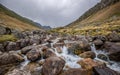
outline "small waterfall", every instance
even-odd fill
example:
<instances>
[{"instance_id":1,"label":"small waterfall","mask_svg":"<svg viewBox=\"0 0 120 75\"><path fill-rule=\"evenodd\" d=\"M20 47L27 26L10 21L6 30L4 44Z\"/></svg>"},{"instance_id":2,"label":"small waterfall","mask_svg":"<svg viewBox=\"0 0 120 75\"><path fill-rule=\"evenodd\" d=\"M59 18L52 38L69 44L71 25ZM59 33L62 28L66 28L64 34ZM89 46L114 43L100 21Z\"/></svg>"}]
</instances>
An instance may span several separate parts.
<instances>
[{"instance_id":1,"label":"small waterfall","mask_svg":"<svg viewBox=\"0 0 120 75\"><path fill-rule=\"evenodd\" d=\"M61 47L62 51L62 53L58 53L56 49L55 50L55 54L60 57L61 57L65 60L66 64L65 65L71 68L80 68L82 67L78 64L77 63L78 61L82 59L83 58L81 58L76 55L72 55L68 54L68 50L66 46L62 46L64 47Z\"/></svg>"},{"instance_id":2,"label":"small waterfall","mask_svg":"<svg viewBox=\"0 0 120 75\"><path fill-rule=\"evenodd\" d=\"M96 50L95 44L93 43L91 43L91 51L93 51L96 55L95 61L96 60L98 60L102 62L106 63L107 67L108 67L118 72L120 72L120 63L116 62L110 60L106 52L105 53L103 49L103 51L101 50ZM106 56L107 57L107 61L105 61L101 59L100 60L97 56L100 54L102 54Z\"/></svg>"},{"instance_id":3,"label":"small waterfall","mask_svg":"<svg viewBox=\"0 0 120 75\"><path fill-rule=\"evenodd\" d=\"M96 48L94 43L89 44L91 45L90 48L91 46L91 51L93 51L96 55L97 53Z\"/></svg>"},{"instance_id":4,"label":"small waterfall","mask_svg":"<svg viewBox=\"0 0 120 75\"><path fill-rule=\"evenodd\" d=\"M102 54L106 56L107 58L107 61L110 61L108 55L107 57L107 52L106 54L105 52L100 50L96 50L95 44L93 43L91 43L91 51L92 51L96 54L96 58L94 59L102 60L97 57L99 54Z\"/></svg>"},{"instance_id":5,"label":"small waterfall","mask_svg":"<svg viewBox=\"0 0 120 75\"><path fill-rule=\"evenodd\" d=\"M29 61L30 62L27 58L28 57L24 55L24 57L25 61L20 64L21 65L20 69L23 70L26 65L28 65Z\"/></svg>"}]
</instances>

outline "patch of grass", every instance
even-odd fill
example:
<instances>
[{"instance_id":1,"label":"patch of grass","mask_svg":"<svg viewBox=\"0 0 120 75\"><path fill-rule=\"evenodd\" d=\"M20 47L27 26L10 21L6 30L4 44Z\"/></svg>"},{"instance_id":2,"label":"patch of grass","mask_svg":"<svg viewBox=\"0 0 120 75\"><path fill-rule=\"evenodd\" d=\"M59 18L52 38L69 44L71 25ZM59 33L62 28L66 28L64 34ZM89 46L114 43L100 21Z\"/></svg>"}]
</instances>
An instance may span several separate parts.
<instances>
[{"instance_id":1,"label":"patch of grass","mask_svg":"<svg viewBox=\"0 0 120 75\"><path fill-rule=\"evenodd\" d=\"M63 33L68 33L72 35L89 35L93 36L98 35L107 35L113 31L117 31L115 32L120 33L120 21L118 20L116 21L107 22L100 24L102 25L97 26L91 25L87 25L81 28L70 28L58 29L54 29L54 32Z\"/></svg>"},{"instance_id":2,"label":"patch of grass","mask_svg":"<svg viewBox=\"0 0 120 75\"><path fill-rule=\"evenodd\" d=\"M16 41L18 39L13 35L0 35L0 44L1 42L10 41Z\"/></svg>"}]
</instances>

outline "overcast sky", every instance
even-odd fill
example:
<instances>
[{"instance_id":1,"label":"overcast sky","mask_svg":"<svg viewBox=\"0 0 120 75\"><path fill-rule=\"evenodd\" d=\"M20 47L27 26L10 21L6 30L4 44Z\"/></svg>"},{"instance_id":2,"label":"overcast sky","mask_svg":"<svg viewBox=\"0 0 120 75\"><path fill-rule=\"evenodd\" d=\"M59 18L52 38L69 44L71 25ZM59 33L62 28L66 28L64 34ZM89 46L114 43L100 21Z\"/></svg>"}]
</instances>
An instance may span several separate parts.
<instances>
[{"instance_id":1,"label":"overcast sky","mask_svg":"<svg viewBox=\"0 0 120 75\"><path fill-rule=\"evenodd\" d=\"M92 7L100 1L101 0L0 0L0 3L12 10L21 15L28 18L32 19L32 20L37 22L43 25L48 25L52 27L55 27L64 26L72 22L78 18L86 11L90 8Z\"/></svg>"}]
</instances>

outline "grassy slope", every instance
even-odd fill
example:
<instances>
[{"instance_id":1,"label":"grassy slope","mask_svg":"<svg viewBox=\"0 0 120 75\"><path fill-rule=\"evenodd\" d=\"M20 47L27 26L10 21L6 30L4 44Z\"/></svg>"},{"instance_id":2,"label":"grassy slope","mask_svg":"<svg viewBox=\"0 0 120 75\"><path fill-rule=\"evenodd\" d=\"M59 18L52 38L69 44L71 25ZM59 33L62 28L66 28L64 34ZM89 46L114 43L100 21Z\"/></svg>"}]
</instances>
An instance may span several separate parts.
<instances>
[{"instance_id":1,"label":"grassy slope","mask_svg":"<svg viewBox=\"0 0 120 75\"><path fill-rule=\"evenodd\" d=\"M21 30L22 31L27 30L31 30L40 29L33 23L34 22L30 20L19 15L8 9L0 4L0 21L1 25L4 25L11 28L15 28Z\"/></svg>"},{"instance_id":2,"label":"grassy slope","mask_svg":"<svg viewBox=\"0 0 120 75\"><path fill-rule=\"evenodd\" d=\"M93 15L82 21L82 23L88 22L89 24L89 22L102 21L109 18L113 16L120 16L120 2L116 4L109 7L105 8L102 10Z\"/></svg>"},{"instance_id":3,"label":"grassy slope","mask_svg":"<svg viewBox=\"0 0 120 75\"><path fill-rule=\"evenodd\" d=\"M81 21L78 21L67 27L54 29L53 32L56 31L63 33L78 34L88 35L86 34L95 35L106 35L112 32L113 31L118 31L116 32L120 33L120 2L118 3L117 3L108 7L105 8L90 16L88 18Z\"/></svg>"}]
</instances>

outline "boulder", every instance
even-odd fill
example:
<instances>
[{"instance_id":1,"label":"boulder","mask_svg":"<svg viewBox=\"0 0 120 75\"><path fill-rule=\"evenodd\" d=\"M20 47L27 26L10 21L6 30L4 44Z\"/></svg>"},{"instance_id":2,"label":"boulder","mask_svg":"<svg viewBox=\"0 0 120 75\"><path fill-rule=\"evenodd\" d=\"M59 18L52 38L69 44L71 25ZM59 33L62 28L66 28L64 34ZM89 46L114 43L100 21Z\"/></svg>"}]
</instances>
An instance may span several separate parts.
<instances>
[{"instance_id":1,"label":"boulder","mask_svg":"<svg viewBox=\"0 0 120 75\"><path fill-rule=\"evenodd\" d=\"M16 42L16 49L19 50L21 49L21 42L22 41L18 40Z\"/></svg>"},{"instance_id":2,"label":"boulder","mask_svg":"<svg viewBox=\"0 0 120 75\"><path fill-rule=\"evenodd\" d=\"M80 57L85 58L89 58L93 59L97 56L96 55L95 53L91 51L86 51L88 52L85 52L79 55Z\"/></svg>"},{"instance_id":3,"label":"boulder","mask_svg":"<svg viewBox=\"0 0 120 75\"><path fill-rule=\"evenodd\" d=\"M97 36L92 37L92 41L94 41L98 39L104 42L108 40L106 36L99 35Z\"/></svg>"},{"instance_id":4,"label":"boulder","mask_svg":"<svg viewBox=\"0 0 120 75\"><path fill-rule=\"evenodd\" d=\"M97 62L93 61L91 58L88 58L78 61L78 65L79 63L83 69L92 70L92 69L94 66L105 65L104 63L99 61Z\"/></svg>"},{"instance_id":5,"label":"boulder","mask_svg":"<svg viewBox=\"0 0 120 75\"><path fill-rule=\"evenodd\" d=\"M34 48L26 54L28 59L31 61L35 61L40 58L41 58L41 54L40 53L37 49Z\"/></svg>"},{"instance_id":6,"label":"boulder","mask_svg":"<svg viewBox=\"0 0 120 75\"><path fill-rule=\"evenodd\" d=\"M120 75L120 74L115 71L114 71L111 69L105 66L101 65L99 66L97 66L93 67L94 75Z\"/></svg>"},{"instance_id":7,"label":"boulder","mask_svg":"<svg viewBox=\"0 0 120 75\"><path fill-rule=\"evenodd\" d=\"M2 35L6 34L6 28L2 26L0 26L0 35Z\"/></svg>"},{"instance_id":8,"label":"boulder","mask_svg":"<svg viewBox=\"0 0 120 75\"><path fill-rule=\"evenodd\" d=\"M8 53L2 53L4 54L0 55L0 65L5 65L10 64L19 63L25 60L24 59L24 58L15 52L12 52L12 51Z\"/></svg>"},{"instance_id":9,"label":"boulder","mask_svg":"<svg viewBox=\"0 0 120 75\"><path fill-rule=\"evenodd\" d=\"M21 48L23 48L29 45L30 45L30 40L28 39L21 39L20 41L21 43L20 44Z\"/></svg>"},{"instance_id":10,"label":"boulder","mask_svg":"<svg viewBox=\"0 0 120 75\"><path fill-rule=\"evenodd\" d=\"M104 42L102 40L98 39L94 40L93 42L96 46L100 46L104 44Z\"/></svg>"},{"instance_id":11,"label":"boulder","mask_svg":"<svg viewBox=\"0 0 120 75\"><path fill-rule=\"evenodd\" d=\"M38 63L39 65L43 65L45 61L45 59L41 59L43 60L39 60Z\"/></svg>"},{"instance_id":12,"label":"boulder","mask_svg":"<svg viewBox=\"0 0 120 75\"><path fill-rule=\"evenodd\" d=\"M72 46L68 48L68 53L71 54L79 55L79 54L83 53L83 51L80 45L78 44L73 44Z\"/></svg>"},{"instance_id":13,"label":"boulder","mask_svg":"<svg viewBox=\"0 0 120 75\"><path fill-rule=\"evenodd\" d=\"M63 47L64 45L64 43L56 43L52 46L56 48L57 47Z\"/></svg>"},{"instance_id":14,"label":"boulder","mask_svg":"<svg viewBox=\"0 0 120 75\"><path fill-rule=\"evenodd\" d=\"M117 33L115 32L113 32L108 35L107 36L108 40L112 42L120 42L120 35Z\"/></svg>"},{"instance_id":15,"label":"boulder","mask_svg":"<svg viewBox=\"0 0 120 75\"><path fill-rule=\"evenodd\" d=\"M74 68L67 70L60 75L92 75L92 71L82 69L78 68L79 69Z\"/></svg>"},{"instance_id":16,"label":"boulder","mask_svg":"<svg viewBox=\"0 0 120 75\"><path fill-rule=\"evenodd\" d=\"M116 52L108 54L110 60L116 61L119 62L120 60L120 52Z\"/></svg>"},{"instance_id":17,"label":"boulder","mask_svg":"<svg viewBox=\"0 0 120 75\"><path fill-rule=\"evenodd\" d=\"M8 71L16 66L15 64L7 64L9 65L4 65L0 66L0 75L6 75L4 74L8 72Z\"/></svg>"},{"instance_id":18,"label":"boulder","mask_svg":"<svg viewBox=\"0 0 120 75\"><path fill-rule=\"evenodd\" d=\"M5 51L4 48L3 44L0 44L0 51L3 52Z\"/></svg>"},{"instance_id":19,"label":"boulder","mask_svg":"<svg viewBox=\"0 0 120 75\"><path fill-rule=\"evenodd\" d=\"M25 54L31 50L33 50L31 49L35 46L27 46L21 49L21 51L22 54Z\"/></svg>"},{"instance_id":20,"label":"boulder","mask_svg":"<svg viewBox=\"0 0 120 75\"><path fill-rule=\"evenodd\" d=\"M39 38L33 38L31 39L30 40L30 44L32 45L33 44L37 44L37 45L41 43L39 42L41 42Z\"/></svg>"},{"instance_id":21,"label":"boulder","mask_svg":"<svg viewBox=\"0 0 120 75\"><path fill-rule=\"evenodd\" d=\"M9 51L16 50L16 42L9 42L7 46L6 47L6 51Z\"/></svg>"},{"instance_id":22,"label":"boulder","mask_svg":"<svg viewBox=\"0 0 120 75\"><path fill-rule=\"evenodd\" d=\"M63 69L64 65L65 65L65 61L59 57L55 56L51 57L50 57L46 59L44 64L43 65L42 71L43 75L59 75Z\"/></svg>"},{"instance_id":23,"label":"boulder","mask_svg":"<svg viewBox=\"0 0 120 75\"><path fill-rule=\"evenodd\" d=\"M120 61L120 58L119 60L120 56L120 45L119 45L115 43L110 42L106 42L104 45L105 50L108 52L109 59L115 61Z\"/></svg>"},{"instance_id":24,"label":"boulder","mask_svg":"<svg viewBox=\"0 0 120 75\"><path fill-rule=\"evenodd\" d=\"M83 40L72 44L68 49L68 53L73 54L77 54L78 55L86 51L90 51L90 46L87 40Z\"/></svg>"},{"instance_id":25,"label":"boulder","mask_svg":"<svg viewBox=\"0 0 120 75\"><path fill-rule=\"evenodd\" d=\"M105 51L109 52L110 53L116 52L120 51L120 45L112 42L105 42L104 47Z\"/></svg>"},{"instance_id":26,"label":"boulder","mask_svg":"<svg viewBox=\"0 0 120 75\"><path fill-rule=\"evenodd\" d=\"M23 39L23 36L21 31L20 30L12 29L12 31L11 31L14 36L20 39Z\"/></svg>"},{"instance_id":27,"label":"boulder","mask_svg":"<svg viewBox=\"0 0 120 75\"><path fill-rule=\"evenodd\" d=\"M45 49L41 50L43 51L43 58L47 58L52 56L56 56L56 54L50 49Z\"/></svg>"},{"instance_id":28,"label":"boulder","mask_svg":"<svg viewBox=\"0 0 120 75\"><path fill-rule=\"evenodd\" d=\"M41 75L41 66L37 63L29 63L26 67L25 65L25 70L29 71L31 74L32 75Z\"/></svg>"},{"instance_id":29,"label":"boulder","mask_svg":"<svg viewBox=\"0 0 120 75\"><path fill-rule=\"evenodd\" d=\"M29 71L17 69L15 69L13 70L8 72L4 75L31 75Z\"/></svg>"},{"instance_id":30,"label":"boulder","mask_svg":"<svg viewBox=\"0 0 120 75\"><path fill-rule=\"evenodd\" d=\"M109 59L106 55L102 54L98 54L97 57L98 58L105 61L108 61Z\"/></svg>"}]
</instances>

